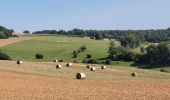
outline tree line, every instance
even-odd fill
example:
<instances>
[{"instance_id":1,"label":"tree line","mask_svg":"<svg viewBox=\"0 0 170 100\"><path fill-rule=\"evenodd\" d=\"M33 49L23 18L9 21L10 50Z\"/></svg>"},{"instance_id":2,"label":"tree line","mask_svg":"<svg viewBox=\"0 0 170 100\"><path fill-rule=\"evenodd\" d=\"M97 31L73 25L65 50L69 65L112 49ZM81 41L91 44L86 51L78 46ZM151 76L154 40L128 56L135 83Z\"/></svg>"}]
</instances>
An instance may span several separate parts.
<instances>
[{"instance_id":1,"label":"tree line","mask_svg":"<svg viewBox=\"0 0 170 100\"><path fill-rule=\"evenodd\" d=\"M126 34L131 32L136 33L137 33L141 34L144 38L145 41L152 42L161 42L165 41L163 42L170 40L170 28L166 29L152 30L90 30L74 29L69 31L59 30L60 31L54 30L50 30L36 31L32 33L35 34L50 34L67 35L72 36L85 37L89 37L97 39L109 38L110 39L120 39L126 35Z\"/></svg>"}]
</instances>

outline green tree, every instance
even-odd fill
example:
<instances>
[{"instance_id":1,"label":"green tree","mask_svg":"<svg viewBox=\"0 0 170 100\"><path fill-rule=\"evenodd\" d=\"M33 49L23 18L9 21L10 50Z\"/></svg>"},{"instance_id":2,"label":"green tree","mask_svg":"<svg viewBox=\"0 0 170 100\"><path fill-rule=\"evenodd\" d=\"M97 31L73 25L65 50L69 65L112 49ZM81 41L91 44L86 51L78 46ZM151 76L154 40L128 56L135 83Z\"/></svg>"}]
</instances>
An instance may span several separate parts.
<instances>
[{"instance_id":1,"label":"green tree","mask_svg":"<svg viewBox=\"0 0 170 100\"><path fill-rule=\"evenodd\" d=\"M129 33L127 34L123 37L120 39L121 45L125 47L128 47L135 48L139 46L140 46L140 44L144 41L143 36L138 33Z\"/></svg>"},{"instance_id":2,"label":"green tree","mask_svg":"<svg viewBox=\"0 0 170 100\"><path fill-rule=\"evenodd\" d=\"M78 53L75 49L72 54L73 54L74 58L77 58L78 54Z\"/></svg>"},{"instance_id":3,"label":"green tree","mask_svg":"<svg viewBox=\"0 0 170 100\"><path fill-rule=\"evenodd\" d=\"M23 33L28 34L30 34L30 31L26 30L24 31L23 32Z\"/></svg>"},{"instance_id":4,"label":"green tree","mask_svg":"<svg viewBox=\"0 0 170 100\"><path fill-rule=\"evenodd\" d=\"M146 52L146 50L143 46L142 48L141 46L140 51L142 54Z\"/></svg>"}]
</instances>

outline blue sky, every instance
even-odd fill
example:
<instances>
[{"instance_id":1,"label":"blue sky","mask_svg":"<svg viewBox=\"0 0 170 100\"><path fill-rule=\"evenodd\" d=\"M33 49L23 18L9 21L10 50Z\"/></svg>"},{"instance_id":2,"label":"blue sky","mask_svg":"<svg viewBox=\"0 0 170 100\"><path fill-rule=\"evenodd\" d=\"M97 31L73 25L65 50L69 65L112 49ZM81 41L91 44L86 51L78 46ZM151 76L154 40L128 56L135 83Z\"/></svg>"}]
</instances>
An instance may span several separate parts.
<instances>
[{"instance_id":1,"label":"blue sky","mask_svg":"<svg viewBox=\"0 0 170 100\"><path fill-rule=\"evenodd\" d=\"M0 0L0 25L4 26L8 28L11 28L18 32L22 32L24 30L28 30L33 31L37 30L54 29L58 30L60 29L69 30L74 28L87 29L101 29L108 30L113 29L111 30L118 29L157 29L166 28L170 27L170 0Z\"/></svg>"}]
</instances>

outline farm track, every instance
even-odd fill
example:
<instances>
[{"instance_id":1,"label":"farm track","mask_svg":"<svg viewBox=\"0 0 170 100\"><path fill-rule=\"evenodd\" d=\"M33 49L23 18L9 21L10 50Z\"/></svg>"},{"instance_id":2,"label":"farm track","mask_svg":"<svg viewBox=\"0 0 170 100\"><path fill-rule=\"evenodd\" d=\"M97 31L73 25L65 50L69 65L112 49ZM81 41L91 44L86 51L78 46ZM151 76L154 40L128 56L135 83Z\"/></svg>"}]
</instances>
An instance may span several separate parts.
<instances>
[{"instance_id":1,"label":"farm track","mask_svg":"<svg viewBox=\"0 0 170 100\"><path fill-rule=\"evenodd\" d=\"M27 39L29 38L21 37L11 37L13 38L5 39L0 39L0 47L1 47L11 44L16 43Z\"/></svg>"},{"instance_id":2,"label":"farm track","mask_svg":"<svg viewBox=\"0 0 170 100\"><path fill-rule=\"evenodd\" d=\"M143 100L149 100L153 99L160 100L169 100L170 98L170 81L162 80L154 80L150 81L143 79L135 80L137 79L123 80L97 80L93 79L77 80L71 77L65 78L57 77L54 73L54 76L43 75L35 74L34 71L35 70L40 67L45 70L50 70L47 68L54 68L49 66L51 66L56 64L45 62L26 62L25 61L23 65L16 65L15 62L1 61L0 62L0 96L0 100L125 100L123 99L130 100L134 100L138 99ZM111 71L113 75L116 71L115 75L119 75L119 74L123 77L128 72L124 71L114 70L109 69L104 72L105 74L106 72L109 77ZM82 69L83 65L79 65L80 64L74 66L70 69ZM29 70L25 67L32 69L29 73L25 74L26 71L21 70L22 68L26 70ZM13 68L12 70L13 66L15 69L19 69L17 73ZM151 77L148 75L144 76L147 77ZM68 70L69 69L64 69L64 71ZM101 71L100 69L98 73L102 72ZM61 73L64 74L66 73Z\"/></svg>"}]
</instances>

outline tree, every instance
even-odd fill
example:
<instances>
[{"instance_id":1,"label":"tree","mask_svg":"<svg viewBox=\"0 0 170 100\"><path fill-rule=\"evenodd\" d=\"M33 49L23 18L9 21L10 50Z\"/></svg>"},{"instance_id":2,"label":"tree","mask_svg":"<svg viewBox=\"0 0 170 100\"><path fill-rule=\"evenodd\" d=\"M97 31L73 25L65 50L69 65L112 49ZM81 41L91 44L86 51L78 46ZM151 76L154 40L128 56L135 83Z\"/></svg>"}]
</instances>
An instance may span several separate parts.
<instances>
[{"instance_id":1,"label":"tree","mask_svg":"<svg viewBox=\"0 0 170 100\"><path fill-rule=\"evenodd\" d=\"M78 55L78 53L75 49L72 54L73 54L73 55L75 59Z\"/></svg>"},{"instance_id":2,"label":"tree","mask_svg":"<svg viewBox=\"0 0 170 100\"><path fill-rule=\"evenodd\" d=\"M146 49L147 53L143 55L140 56L138 62L141 63L156 64L162 64L160 65L165 64L170 64L170 45L167 43L160 43L159 45L155 45L153 44L147 47Z\"/></svg>"},{"instance_id":3,"label":"tree","mask_svg":"<svg viewBox=\"0 0 170 100\"><path fill-rule=\"evenodd\" d=\"M91 54L87 54L87 57L85 58L91 58L92 57Z\"/></svg>"},{"instance_id":4,"label":"tree","mask_svg":"<svg viewBox=\"0 0 170 100\"><path fill-rule=\"evenodd\" d=\"M125 47L128 47L135 48L139 46L140 46L140 45L144 40L142 36L143 35L141 35L138 33L131 33L133 32L129 33L123 37L122 38L121 40L120 38L121 45Z\"/></svg>"},{"instance_id":5,"label":"tree","mask_svg":"<svg viewBox=\"0 0 170 100\"><path fill-rule=\"evenodd\" d=\"M27 30L26 30L24 31L23 32L23 33L28 34L29 34L31 33Z\"/></svg>"},{"instance_id":6,"label":"tree","mask_svg":"<svg viewBox=\"0 0 170 100\"><path fill-rule=\"evenodd\" d=\"M143 47L141 47L140 50L141 53L145 53L146 51L147 50Z\"/></svg>"},{"instance_id":7,"label":"tree","mask_svg":"<svg viewBox=\"0 0 170 100\"><path fill-rule=\"evenodd\" d=\"M43 59L44 58L43 54L38 53L35 55L36 59Z\"/></svg>"},{"instance_id":8,"label":"tree","mask_svg":"<svg viewBox=\"0 0 170 100\"><path fill-rule=\"evenodd\" d=\"M2 53L0 50L0 60L12 60L10 56L9 57L6 53Z\"/></svg>"},{"instance_id":9,"label":"tree","mask_svg":"<svg viewBox=\"0 0 170 100\"><path fill-rule=\"evenodd\" d=\"M103 37L101 33L99 33L95 35L95 39L98 40L104 39L103 38Z\"/></svg>"}]
</instances>

